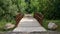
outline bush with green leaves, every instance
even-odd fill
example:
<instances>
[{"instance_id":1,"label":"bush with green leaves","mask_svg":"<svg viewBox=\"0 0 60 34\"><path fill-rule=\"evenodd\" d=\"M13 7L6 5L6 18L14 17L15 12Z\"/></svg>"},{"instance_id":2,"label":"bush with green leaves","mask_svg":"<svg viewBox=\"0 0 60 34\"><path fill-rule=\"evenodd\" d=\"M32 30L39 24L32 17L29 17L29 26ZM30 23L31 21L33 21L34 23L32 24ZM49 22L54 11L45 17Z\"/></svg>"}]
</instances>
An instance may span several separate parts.
<instances>
[{"instance_id":1,"label":"bush with green leaves","mask_svg":"<svg viewBox=\"0 0 60 34\"><path fill-rule=\"evenodd\" d=\"M12 17L13 19L15 15L16 16L18 10L16 5L11 3L13 2L10 0L0 0L0 18L5 19L7 20L5 21L11 21L12 19Z\"/></svg>"},{"instance_id":2,"label":"bush with green leaves","mask_svg":"<svg viewBox=\"0 0 60 34\"><path fill-rule=\"evenodd\" d=\"M7 20L9 17L10 20L16 16L16 14L20 12L21 13L30 13L39 12L40 13L41 12L44 16L46 19L60 19L60 0L0 0L0 19L2 19L4 17L8 17ZM8 14L8 15L7 16L7 14Z\"/></svg>"}]
</instances>

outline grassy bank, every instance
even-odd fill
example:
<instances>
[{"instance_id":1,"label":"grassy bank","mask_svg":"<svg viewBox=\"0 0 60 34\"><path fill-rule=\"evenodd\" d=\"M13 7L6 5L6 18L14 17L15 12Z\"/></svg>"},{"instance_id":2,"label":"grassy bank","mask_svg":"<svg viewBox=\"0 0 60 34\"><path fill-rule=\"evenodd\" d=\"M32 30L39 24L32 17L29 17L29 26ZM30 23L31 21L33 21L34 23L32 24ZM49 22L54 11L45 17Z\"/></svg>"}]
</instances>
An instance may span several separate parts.
<instances>
[{"instance_id":1,"label":"grassy bank","mask_svg":"<svg viewBox=\"0 0 60 34\"><path fill-rule=\"evenodd\" d=\"M13 29L5 30L4 28L5 24L9 23L16 24L16 23L13 19L11 22L7 22L5 19L1 20L0 21L0 31L9 31Z\"/></svg>"},{"instance_id":2,"label":"grassy bank","mask_svg":"<svg viewBox=\"0 0 60 34\"><path fill-rule=\"evenodd\" d=\"M48 23L51 22L56 23L58 25L58 29L57 27L56 31L60 31L60 20L43 20L43 25L47 30L48 28Z\"/></svg>"}]
</instances>

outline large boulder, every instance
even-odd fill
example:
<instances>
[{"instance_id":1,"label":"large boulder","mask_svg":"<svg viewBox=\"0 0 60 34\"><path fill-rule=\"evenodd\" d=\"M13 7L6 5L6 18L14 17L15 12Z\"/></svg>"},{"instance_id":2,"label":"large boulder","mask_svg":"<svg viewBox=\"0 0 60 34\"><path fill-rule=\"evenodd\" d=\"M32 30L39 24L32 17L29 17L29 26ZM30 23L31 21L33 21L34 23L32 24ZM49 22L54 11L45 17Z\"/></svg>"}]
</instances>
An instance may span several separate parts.
<instances>
[{"instance_id":1,"label":"large boulder","mask_svg":"<svg viewBox=\"0 0 60 34\"><path fill-rule=\"evenodd\" d=\"M57 29L58 25L54 24L56 23L50 22L48 25L48 29L54 30Z\"/></svg>"},{"instance_id":2,"label":"large boulder","mask_svg":"<svg viewBox=\"0 0 60 34\"><path fill-rule=\"evenodd\" d=\"M4 29L10 29L15 27L15 25L10 23L7 23L4 27Z\"/></svg>"}]
</instances>

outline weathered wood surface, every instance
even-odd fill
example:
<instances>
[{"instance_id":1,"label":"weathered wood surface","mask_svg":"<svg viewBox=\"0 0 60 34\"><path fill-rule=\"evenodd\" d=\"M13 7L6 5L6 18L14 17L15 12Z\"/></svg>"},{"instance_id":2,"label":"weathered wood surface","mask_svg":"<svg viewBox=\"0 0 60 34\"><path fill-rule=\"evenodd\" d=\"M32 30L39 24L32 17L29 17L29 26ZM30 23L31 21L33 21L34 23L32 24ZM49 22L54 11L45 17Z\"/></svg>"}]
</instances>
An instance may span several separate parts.
<instances>
[{"instance_id":1,"label":"weathered wood surface","mask_svg":"<svg viewBox=\"0 0 60 34\"><path fill-rule=\"evenodd\" d=\"M27 15L23 17L16 28L12 31L17 32L27 32L40 31L46 31L46 29L40 25L38 21L30 15L31 16Z\"/></svg>"}]
</instances>

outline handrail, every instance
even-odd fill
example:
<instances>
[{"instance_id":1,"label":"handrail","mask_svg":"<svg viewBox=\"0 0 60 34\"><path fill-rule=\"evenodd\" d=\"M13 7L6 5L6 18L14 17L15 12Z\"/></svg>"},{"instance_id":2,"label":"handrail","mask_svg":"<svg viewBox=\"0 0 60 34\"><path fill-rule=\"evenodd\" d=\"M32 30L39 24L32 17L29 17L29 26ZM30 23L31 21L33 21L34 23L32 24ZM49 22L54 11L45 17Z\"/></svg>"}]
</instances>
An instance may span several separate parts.
<instances>
[{"instance_id":1,"label":"handrail","mask_svg":"<svg viewBox=\"0 0 60 34\"><path fill-rule=\"evenodd\" d=\"M23 17L25 15L21 14L17 14L16 17L16 26L15 26L16 28L19 22Z\"/></svg>"},{"instance_id":2,"label":"handrail","mask_svg":"<svg viewBox=\"0 0 60 34\"><path fill-rule=\"evenodd\" d=\"M43 16L43 15L38 13L34 13L34 17L42 26Z\"/></svg>"}]
</instances>

